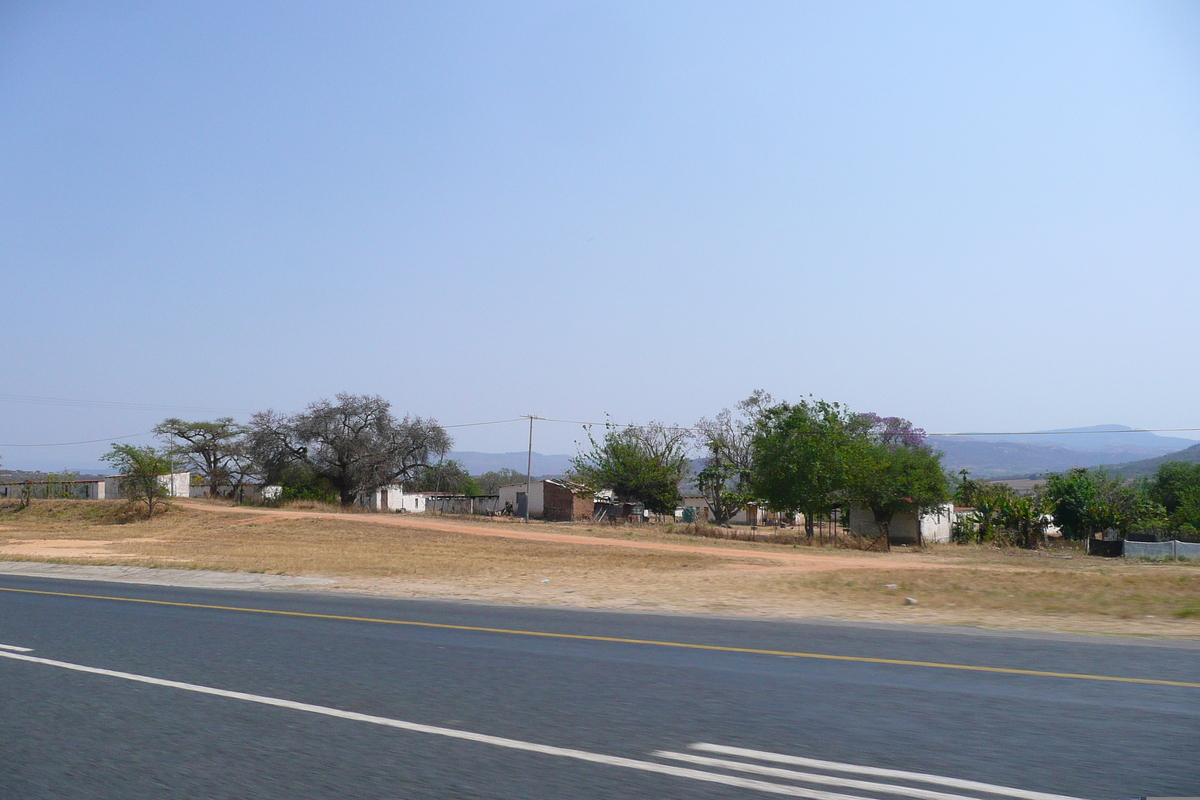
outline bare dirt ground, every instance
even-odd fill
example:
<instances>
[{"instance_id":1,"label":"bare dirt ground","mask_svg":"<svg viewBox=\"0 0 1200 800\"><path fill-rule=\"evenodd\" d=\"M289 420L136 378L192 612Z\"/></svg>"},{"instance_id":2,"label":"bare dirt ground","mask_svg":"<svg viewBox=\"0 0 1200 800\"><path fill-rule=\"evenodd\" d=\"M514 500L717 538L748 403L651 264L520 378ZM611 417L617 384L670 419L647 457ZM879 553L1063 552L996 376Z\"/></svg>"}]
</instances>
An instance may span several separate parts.
<instances>
[{"instance_id":1,"label":"bare dirt ground","mask_svg":"<svg viewBox=\"0 0 1200 800\"><path fill-rule=\"evenodd\" d=\"M37 501L28 509L0 502L0 559L201 569L315 577L333 580L323 588L386 595L600 608L943 624L1132 635L1200 638L1200 565L1139 563L1085 557L1077 552L1034 553L946 545L915 552L880 553L706 539L682 535L667 528L565 525L390 514L345 513L302 509L255 509L204 502L182 502L148 522L117 502Z\"/></svg>"}]
</instances>

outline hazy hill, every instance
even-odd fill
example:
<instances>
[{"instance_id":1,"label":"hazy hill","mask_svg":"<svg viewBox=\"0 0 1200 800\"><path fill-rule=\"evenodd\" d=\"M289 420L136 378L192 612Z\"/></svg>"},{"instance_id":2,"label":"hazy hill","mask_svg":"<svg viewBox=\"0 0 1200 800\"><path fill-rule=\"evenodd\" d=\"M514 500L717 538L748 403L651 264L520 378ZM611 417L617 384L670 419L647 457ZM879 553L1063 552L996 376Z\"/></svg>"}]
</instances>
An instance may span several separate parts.
<instances>
[{"instance_id":1,"label":"hazy hill","mask_svg":"<svg viewBox=\"0 0 1200 800\"><path fill-rule=\"evenodd\" d=\"M1109 424L1103 425L1046 431L1033 434L1015 434L995 436L982 435L969 437L980 442L999 442L1030 445L1041 447L1058 447L1086 453L1103 452L1123 457L1115 460L1131 460L1157 457L1182 450L1196 444L1194 440L1139 431L1124 425Z\"/></svg>"},{"instance_id":2,"label":"hazy hill","mask_svg":"<svg viewBox=\"0 0 1200 800\"><path fill-rule=\"evenodd\" d=\"M965 437L950 437L930 436L928 444L944 453L943 464L949 471L958 472L965 469L978 478L1033 474L1065 470L1075 467L1091 467L1114 462L1114 455L1108 452L1075 450L1057 446L1042 446L1003 442L987 442Z\"/></svg>"},{"instance_id":3,"label":"hazy hill","mask_svg":"<svg viewBox=\"0 0 1200 800\"><path fill-rule=\"evenodd\" d=\"M447 458L459 461L470 474L476 475L505 468L513 469L523 473L526 471L528 454L526 451L502 453L488 453L472 451L456 451L449 454ZM532 455L532 472L534 476L560 476L568 470L572 456L564 454L545 455L534 451Z\"/></svg>"},{"instance_id":4,"label":"hazy hill","mask_svg":"<svg viewBox=\"0 0 1200 800\"><path fill-rule=\"evenodd\" d=\"M1075 467L1092 467L1118 464L1123 471L1129 461L1144 466L1131 468L1152 472L1160 461L1175 454L1197 453L1200 446L1193 440L1141 432L1123 425L1103 425L1051 431L1039 435L981 436L929 436L928 443L945 454L943 462L947 469L956 472L966 469L979 478L1041 474L1066 470ZM505 467L525 472L527 452L489 453L462 450L448 456L461 462L469 472L476 475ZM559 476L569 469L571 456L566 454L547 455L534 452L532 473L536 476Z\"/></svg>"},{"instance_id":5,"label":"hazy hill","mask_svg":"<svg viewBox=\"0 0 1200 800\"><path fill-rule=\"evenodd\" d=\"M17 482L22 482L28 480L36 482L43 482L47 480L49 473L41 471L15 470L0 469L0 483ZM102 475L82 472L77 472L78 479L90 479L102 477ZM62 473L59 469L55 474Z\"/></svg>"},{"instance_id":6,"label":"hazy hill","mask_svg":"<svg viewBox=\"0 0 1200 800\"><path fill-rule=\"evenodd\" d=\"M1038 435L982 436L959 437L929 436L929 444L944 453L943 464L952 471L969 470L974 476L982 478L1005 476L1041 474L1047 472L1062 471L1075 467L1093 467L1146 459L1157 459L1197 445L1193 440L1135 431L1127 426L1105 425L1053 431Z\"/></svg>"},{"instance_id":7,"label":"hazy hill","mask_svg":"<svg viewBox=\"0 0 1200 800\"><path fill-rule=\"evenodd\" d=\"M1186 449L1158 457L1109 466L1108 468L1112 473L1131 478L1140 477L1154 473L1160 464L1172 461L1182 461L1195 463L1200 462L1200 442Z\"/></svg>"}]
</instances>

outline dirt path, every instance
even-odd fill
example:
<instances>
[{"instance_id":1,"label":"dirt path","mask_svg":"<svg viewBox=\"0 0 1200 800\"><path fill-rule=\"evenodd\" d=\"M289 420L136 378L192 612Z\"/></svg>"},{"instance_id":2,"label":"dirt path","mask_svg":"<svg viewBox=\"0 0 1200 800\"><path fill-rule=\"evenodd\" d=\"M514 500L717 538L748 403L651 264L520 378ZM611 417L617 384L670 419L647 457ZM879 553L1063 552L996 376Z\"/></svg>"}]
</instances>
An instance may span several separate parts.
<instances>
[{"instance_id":1,"label":"dirt path","mask_svg":"<svg viewBox=\"0 0 1200 800\"><path fill-rule=\"evenodd\" d=\"M397 514L346 514L278 509L253 509L184 502L178 505L197 510L290 519L322 519L388 525L410 529L446 532L531 541L712 555L726 559L769 560L778 565L738 564L741 569L808 572L848 569L872 569L902 565L908 568L937 569L954 568L958 565L920 561L912 555L897 555L881 553L865 553L855 556L833 556L820 553L792 553L769 550L753 551L738 548L625 540L576 534L554 533L527 529L523 526L492 524L477 524Z\"/></svg>"}]
</instances>

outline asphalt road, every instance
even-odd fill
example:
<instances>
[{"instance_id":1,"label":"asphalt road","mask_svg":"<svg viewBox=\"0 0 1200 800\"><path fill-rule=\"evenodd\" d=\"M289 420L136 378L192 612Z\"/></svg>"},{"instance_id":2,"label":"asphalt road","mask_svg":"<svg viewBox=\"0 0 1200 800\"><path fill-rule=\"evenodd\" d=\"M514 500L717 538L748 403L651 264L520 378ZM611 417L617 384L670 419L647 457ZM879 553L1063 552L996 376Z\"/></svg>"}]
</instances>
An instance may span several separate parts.
<instances>
[{"instance_id":1,"label":"asphalt road","mask_svg":"<svg viewBox=\"0 0 1200 800\"><path fill-rule=\"evenodd\" d=\"M303 593L220 591L0 576L0 798L766 798L1021 798L1045 800L1044 794L1089 798L1200 795L1200 648L1079 637L1023 636L900 628L506 607Z\"/></svg>"}]
</instances>

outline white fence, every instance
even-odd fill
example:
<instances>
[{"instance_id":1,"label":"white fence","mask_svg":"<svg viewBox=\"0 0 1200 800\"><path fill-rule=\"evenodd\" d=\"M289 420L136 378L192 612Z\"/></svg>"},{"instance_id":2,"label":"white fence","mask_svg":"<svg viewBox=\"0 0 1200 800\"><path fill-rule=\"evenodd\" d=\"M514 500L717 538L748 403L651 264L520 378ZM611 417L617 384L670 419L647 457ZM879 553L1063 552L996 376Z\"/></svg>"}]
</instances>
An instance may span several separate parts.
<instances>
[{"instance_id":1,"label":"white fence","mask_svg":"<svg viewBox=\"0 0 1200 800\"><path fill-rule=\"evenodd\" d=\"M1193 559L1200 559L1200 543L1194 543L1177 541L1163 542L1142 542L1124 541L1124 557L1129 558L1158 559L1172 558Z\"/></svg>"}]
</instances>

